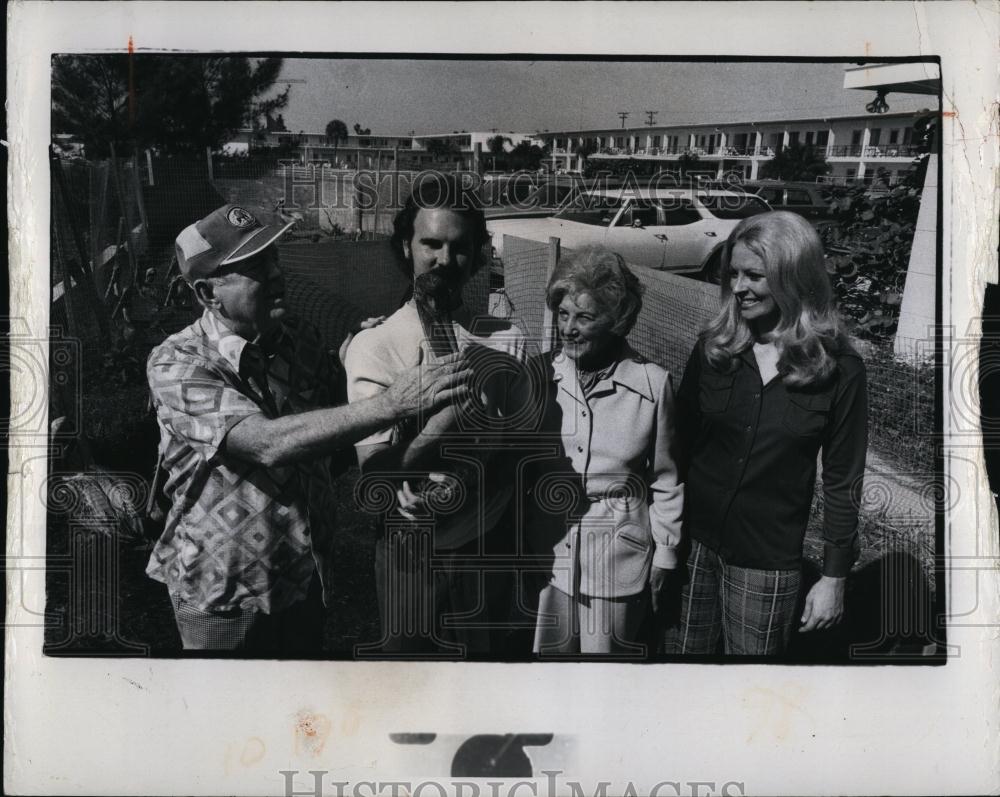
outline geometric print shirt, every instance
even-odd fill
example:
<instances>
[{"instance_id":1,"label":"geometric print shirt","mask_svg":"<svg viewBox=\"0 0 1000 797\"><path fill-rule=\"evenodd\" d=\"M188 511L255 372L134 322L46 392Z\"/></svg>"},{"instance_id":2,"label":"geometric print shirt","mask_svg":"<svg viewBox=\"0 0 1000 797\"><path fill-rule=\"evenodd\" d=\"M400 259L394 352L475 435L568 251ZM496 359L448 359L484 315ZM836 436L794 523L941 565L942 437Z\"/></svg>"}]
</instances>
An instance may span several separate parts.
<instances>
[{"instance_id":1,"label":"geometric print shirt","mask_svg":"<svg viewBox=\"0 0 1000 797\"><path fill-rule=\"evenodd\" d=\"M227 454L223 446L227 433L239 422L259 412L270 418L344 403L344 376L314 328L291 318L265 340L249 342L233 333L207 309L199 320L168 338L150 353L147 375L161 436L159 452L167 478L163 489L171 505L162 535L154 547L146 571L149 576L166 584L170 594L204 612L219 612L240 608L275 613L304 598L316 572L326 593L336 506L331 487L331 462L326 458L290 466L265 468Z\"/></svg>"}]
</instances>

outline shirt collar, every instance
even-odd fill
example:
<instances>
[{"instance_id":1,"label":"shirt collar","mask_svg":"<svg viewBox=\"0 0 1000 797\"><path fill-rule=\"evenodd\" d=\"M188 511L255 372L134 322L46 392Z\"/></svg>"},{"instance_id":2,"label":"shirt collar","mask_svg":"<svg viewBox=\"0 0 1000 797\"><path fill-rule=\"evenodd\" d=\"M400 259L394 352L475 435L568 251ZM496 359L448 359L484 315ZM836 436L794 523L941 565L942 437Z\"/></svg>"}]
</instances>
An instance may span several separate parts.
<instances>
[{"instance_id":1,"label":"shirt collar","mask_svg":"<svg viewBox=\"0 0 1000 797\"><path fill-rule=\"evenodd\" d=\"M245 348L249 341L233 332L213 313L206 308L200 320L208 342L215 347L223 358L232 366L234 371L239 373L241 360Z\"/></svg>"},{"instance_id":2,"label":"shirt collar","mask_svg":"<svg viewBox=\"0 0 1000 797\"><path fill-rule=\"evenodd\" d=\"M626 342L622 348L621 357L610 377L612 383L629 389L650 401L654 399L652 386L643 360ZM562 388L575 397L575 391L580 393L574 361L557 351L552 357L553 381L561 384Z\"/></svg>"}]
</instances>

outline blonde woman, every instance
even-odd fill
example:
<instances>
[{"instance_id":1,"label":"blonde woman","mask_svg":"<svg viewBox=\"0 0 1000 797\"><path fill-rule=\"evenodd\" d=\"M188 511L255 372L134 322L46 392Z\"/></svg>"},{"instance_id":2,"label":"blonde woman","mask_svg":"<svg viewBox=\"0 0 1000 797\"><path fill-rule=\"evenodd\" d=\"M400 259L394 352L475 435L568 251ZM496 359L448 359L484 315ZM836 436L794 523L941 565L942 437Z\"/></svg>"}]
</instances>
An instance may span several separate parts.
<instances>
[{"instance_id":1,"label":"blonde woman","mask_svg":"<svg viewBox=\"0 0 1000 797\"><path fill-rule=\"evenodd\" d=\"M667 632L666 653L716 654L721 639L723 653L734 655L775 655L784 652L796 625L801 633L829 627L842 620L846 578L857 555L857 512L867 448L867 395L864 363L850 346L839 322L818 236L807 221L786 211L745 218L733 231L724 247L720 313L702 334L691 355L678 394L679 425L686 466L685 534L691 541L687 584L683 587L679 626ZM821 578L807 594L802 612L798 612L803 542L810 511L819 453L822 460L824 553Z\"/></svg>"}]
</instances>

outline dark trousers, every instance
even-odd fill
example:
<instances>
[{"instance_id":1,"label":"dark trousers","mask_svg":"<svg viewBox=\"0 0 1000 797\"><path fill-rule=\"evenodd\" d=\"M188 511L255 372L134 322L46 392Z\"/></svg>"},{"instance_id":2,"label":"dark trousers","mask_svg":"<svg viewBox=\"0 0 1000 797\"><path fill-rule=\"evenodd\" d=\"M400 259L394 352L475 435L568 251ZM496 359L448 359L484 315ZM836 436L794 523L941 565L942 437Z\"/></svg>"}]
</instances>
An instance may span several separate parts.
<instances>
[{"instance_id":1,"label":"dark trousers","mask_svg":"<svg viewBox=\"0 0 1000 797\"><path fill-rule=\"evenodd\" d=\"M322 652L325 612L319 580L314 575L306 598L282 610L269 614L253 609L236 609L220 612L204 612L175 596L171 597L177 626L185 650L228 651L254 656L312 656Z\"/></svg>"},{"instance_id":2,"label":"dark trousers","mask_svg":"<svg viewBox=\"0 0 1000 797\"><path fill-rule=\"evenodd\" d=\"M483 537L454 549L433 551L431 529L411 526L381 528L375 550L376 582L381 624L381 640L360 654L424 658L481 658L500 651L507 632L512 586L512 569L504 550L506 526L493 529Z\"/></svg>"}]
</instances>

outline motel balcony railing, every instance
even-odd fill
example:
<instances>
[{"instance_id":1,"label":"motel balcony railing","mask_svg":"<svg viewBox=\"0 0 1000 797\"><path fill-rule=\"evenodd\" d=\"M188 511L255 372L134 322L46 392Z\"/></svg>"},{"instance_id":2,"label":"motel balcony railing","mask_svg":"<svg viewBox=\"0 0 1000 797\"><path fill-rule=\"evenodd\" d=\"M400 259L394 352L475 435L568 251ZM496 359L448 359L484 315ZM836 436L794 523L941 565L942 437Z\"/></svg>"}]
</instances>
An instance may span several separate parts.
<instances>
[{"instance_id":1,"label":"motel balcony railing","mask_svg":"<svg viewBox=\"0 0 1000 797\"><path fill-rule=\"evenodd\" d=\"M919 148L913 145L899 144L890 144L870 145L866 147L855 144L850 145L837 145L829 148L827 157L876 158L913 158L919 154Z\"/></svg>"}]
</instances>

